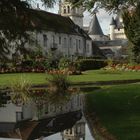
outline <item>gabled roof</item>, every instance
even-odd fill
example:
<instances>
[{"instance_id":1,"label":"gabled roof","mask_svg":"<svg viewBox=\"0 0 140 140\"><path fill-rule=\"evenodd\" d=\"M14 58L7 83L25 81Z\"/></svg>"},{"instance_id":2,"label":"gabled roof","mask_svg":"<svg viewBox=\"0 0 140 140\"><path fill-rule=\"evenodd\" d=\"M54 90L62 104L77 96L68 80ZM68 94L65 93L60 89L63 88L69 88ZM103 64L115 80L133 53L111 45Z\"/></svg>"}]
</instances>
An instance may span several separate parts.
<instances>
[{"instance_id":1,"label":"gabled roof","mask_svg":"<svg viewBox=\"0 0 140 140\"><path fill-rule=\"evenodd\" d=\"M24 19L23 23L23 25L25 21L28 32L29 31L37 30L38 31L52 31L60 33L72 34L82 36L87 38L90 39L89 36L85 35L86 33L79 27L75 24L74 23L69 17L64 17L60 15L48 12L41 10L29 9L26 12L27 17L26 17L29 22L26 22ZM1 20L0 23L0 27L2 28L4 24ZM22 18L22 15L21 16Z\"/></svg>"},{"instance_id":2,"label":"gabled roof","mask_svg":"<svg viewBox=\"0 0 140 140\"><path fill-rule=\"evenodd\" d=\"M31 10L31 13L30 11L32 22L33 22L35 26L34 28L42 30L51 31L62 33L73 34L85 37L85 38L90 39L90 38L86 32L72 21L69 17L65 17L60 15L48 12L40 10Z\"/></svg>"},{"instance_id":3,"label":"gabled roof","mask_svg":"<svg viewBox=\"0 0 140 140\"><path fill-rule=\"evenodd\" d=\"M88 34L91 35L104 35L99 23L98 19L97 18L96 14L94 14L93 17L92 21L91 21Z\"/></svg>"}]
</instances>

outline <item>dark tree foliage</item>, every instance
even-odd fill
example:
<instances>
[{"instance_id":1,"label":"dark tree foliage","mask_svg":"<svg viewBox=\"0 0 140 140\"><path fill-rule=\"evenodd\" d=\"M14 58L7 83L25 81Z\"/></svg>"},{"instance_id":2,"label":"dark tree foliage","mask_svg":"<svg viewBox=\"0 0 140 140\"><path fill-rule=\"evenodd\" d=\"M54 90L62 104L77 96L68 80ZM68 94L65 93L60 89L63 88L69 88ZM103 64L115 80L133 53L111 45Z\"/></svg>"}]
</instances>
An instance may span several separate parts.
<instances>
[{"instance_id":1,"label":"dark tree foliage","mask_svg":"<svg viewBox=\"0 0 140 140\"><path fill-rule=\"evenodd\" d=\"M89 10L90 10L94 7L95 3L97 4L99 8L104 8L110 11L117 11L121 9L125 9L131 6L136 6L139 1L140 0L68 0L71 1L75 4L78 5L82 4L83 5Z\"/></svg>"},{"instance_id":2,"label":"dark tree foliage","mask_svg":"<svg viewBox=\"0 0 140 140\"><path fill-rule=\"evenodd\" d=\"M5 54L8 54L11 47L15 46L16 45L21 45L22 47L23 42L25 42L26 41L28 37L28 33L26 31L27 28L32 28L31 22L29 18L28 9L29 9L29 5L27 2L18 0L1 0L0 3L0 25L1 29L0 34L0 59L4 59L2 58L5 57ZM21 40L20 42L18 41Z\"/></svg>"},{"instance_id":3,"label":"dark tree foliage","mask_svg":"<svg viewBox=\"0 0 140 140\"><path fill-rule=\"evenodd\" d=\"M132 50L134 53L135 61L139 63L140 61L140 4L138 4L137 8L130 11L125 11L123 15L124 23L125 32L129 40L132 44L133 46Z\"/></svg>"},{"instance_id":4,"label":"dark tree foliage","mask_svg":"<svg viewBox=\"0 0 140 140\"><path fill-rule=\"evenodd\" d=\"M30 2L31 4L32 0L1 0L0 3L0 28L1 26L0 35L0 61L1 61L5 58L6 60L7 56L12 48L13 47L17 46L17 47L16 51L23 50L21 51L25 50L24 45L30 38L30 36L28 32L26 31L30 31L34 30L34 25L30 19L30 13L29 11L31 7ZM53 7L57 0L42 0L46 6L49 7Z\"/></svg>"}]
</instances>

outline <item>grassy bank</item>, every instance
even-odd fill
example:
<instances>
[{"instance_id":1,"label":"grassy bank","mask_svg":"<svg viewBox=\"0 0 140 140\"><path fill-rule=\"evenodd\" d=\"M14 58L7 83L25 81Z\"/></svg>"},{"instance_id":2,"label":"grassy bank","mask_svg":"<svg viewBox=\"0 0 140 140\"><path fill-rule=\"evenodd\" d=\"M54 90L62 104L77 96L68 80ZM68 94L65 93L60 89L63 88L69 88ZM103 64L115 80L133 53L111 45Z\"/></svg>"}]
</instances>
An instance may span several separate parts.
<instances>
[{"instance_id":1,"label":"grassy bank","mask_svg":"<svg viewBox=\"0 0 140 140\"><path fill-rule=\"evenodd\" d=\"M69 76L69 79L73 82L87 82L104 81L117 80L140 79L140 72L111 72L100 70L93 70L89 71L85 71L82 75L77 75ZM6 86L13 82L22 77L23 78L28 80L33 84L45 84L47 82L46 79L46 78L48 75L44 73L15 73L13 74L0 74L0 86Z\"/></svg>"},{"instance_id":2,"label":"grassy bank","mask_svg":"<svg viewBox=\"0 0 140 140\"><path fill-rule=\"evenodd\" d=\"M89 91L87 95L88 111L91 113L96 111L96 115L99 119L101 124L107 129L109 133L113 134L116 138L118 140L139 140L140 138L140 132L139 134L140 126L140 84L134 84L130 85L124 85L118 86L104 87L104 88L97 91Z\"/></svg>"}]
</instances>

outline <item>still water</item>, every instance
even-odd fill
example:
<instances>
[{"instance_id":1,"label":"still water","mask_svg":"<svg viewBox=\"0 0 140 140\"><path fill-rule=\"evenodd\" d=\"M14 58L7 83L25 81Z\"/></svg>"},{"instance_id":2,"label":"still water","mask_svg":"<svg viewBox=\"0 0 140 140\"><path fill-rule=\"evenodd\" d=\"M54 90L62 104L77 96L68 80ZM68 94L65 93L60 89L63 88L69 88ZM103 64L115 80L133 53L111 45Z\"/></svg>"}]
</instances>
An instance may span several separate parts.
<instances>
[{"instance_id":1,"label":"still water","mask_svg":"<svg viewBox=\"0 0 140 140\"><path fill-rule=\"evenodd\" d=\"M41 97L41 102L38 103L34 102L29 102L25 104L12 104L14 103L10 101L12 100L5 101L4 106L0 108L0 140L3 140L7 138L11 139L24 140L78 140L95 140L92 136L88 127L87 122L82 111L84 107L84 96L82 95L77 95L79 94L71 96L69 100L64 102L64 104L53 104L48 102L44 102L44 101ZM37 101L39 101L40 98L37 98Z\"/></svg>"},{"instance_id":2,"label":"still water","mask_svg":"<svg viewBox=\"0 0 140 140\"><path fill-rule=\"evenodd\" d=\"M55 134L50 136L43 139L44 140L64 140L61 138L63 138L61 133L57 133ZM87 124L85 124L85 140L94 140L94 139L91 134ZM83 138L79 139L81 138L78 139L80 140ZM76 140L76 137L75 138Z\"/></svg>"}]
</instances>

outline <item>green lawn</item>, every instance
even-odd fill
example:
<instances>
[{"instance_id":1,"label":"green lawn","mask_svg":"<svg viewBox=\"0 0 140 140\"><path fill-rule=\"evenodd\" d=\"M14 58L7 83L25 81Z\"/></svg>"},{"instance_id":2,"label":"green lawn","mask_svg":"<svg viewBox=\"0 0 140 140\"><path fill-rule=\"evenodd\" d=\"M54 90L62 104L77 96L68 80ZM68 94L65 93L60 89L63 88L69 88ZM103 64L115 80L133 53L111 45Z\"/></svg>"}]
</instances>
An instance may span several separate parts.
<instances>
[{"instance_id":1,"label":"green lawn","mask_svg":"<svg viewBox=\"0 0 140 140\"><path fill-rule=\"evenodd\" d=\"M70 79L74 82L82 82L97 81L104 81L117 80L121 80L136 79L140 79L140 72L116 72L118 71L114 72L116 71L113 72L101 70L93 70L89 71L86 71L81 75L70 76Z\"/></svg>"},{"instance_id":2,"label":"green lawn","mask_svg":"<svg viewBox=\"0 0 140 140\"><path fill-rule=\"evenodd\" d=\"M108 87L104 87L104 88L97 91L89 91L87 95L88 106L89 112L96 112L100 120L102 125L112 134L118 139L116 140L140 140L140 92L140 84L132 84L130 85L112 86Z\"/></svg>"},{"instance_id":3,"label":"green lawn","mask_svg":"<svg viewBox=\"0 0 140 140\"><path fill-rule=\"evenodd\" d=\"M119 80L136 79L140 79L140 72L108 72L101 70L93 70L89 71L85 71L82 75L79 75L69 76L69 79L73 82L85 82L104 81L115 80ZM0 74L0 86L8 86L10 84L14 81L21 78L22 77L28 80L33 84L45 84L46 82L46 78L48 75L44 73L17 73L15 74Z\"/></svg>"}]
</instances>

